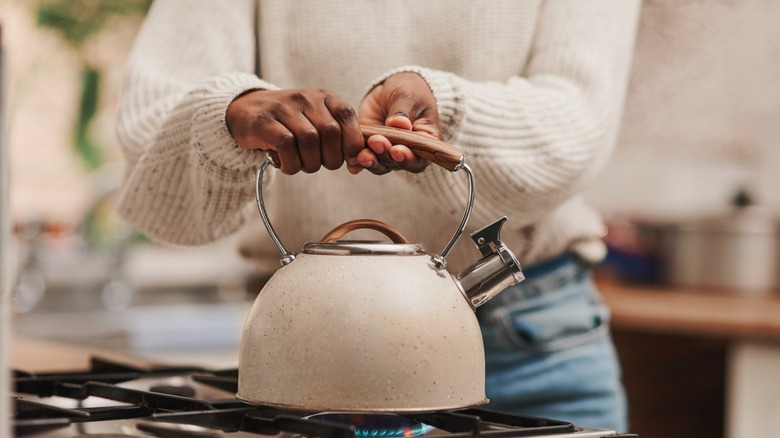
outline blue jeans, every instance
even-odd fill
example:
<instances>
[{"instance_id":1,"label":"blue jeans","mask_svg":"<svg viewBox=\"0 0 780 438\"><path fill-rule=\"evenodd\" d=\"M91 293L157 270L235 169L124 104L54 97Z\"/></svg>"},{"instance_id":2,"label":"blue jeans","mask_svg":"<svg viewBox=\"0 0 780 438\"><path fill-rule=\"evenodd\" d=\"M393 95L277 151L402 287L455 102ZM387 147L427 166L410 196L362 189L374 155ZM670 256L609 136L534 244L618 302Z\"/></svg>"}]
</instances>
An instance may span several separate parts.
<instances>
[{"instance_id":1,"label":"blue jeans","mask_svg":"<svg viewBox=\"0 0 780 438\"><path fill-rule=\"evenodd\" d=\"M503 291L476 311L482 330L486 356L486 392L490 401L486 409L569 421L576 424L625 432L627 420L625 395L620 378L620 369L608 328L609 313L602 303L588 269L569 254L554 260L526 270L526 280Z\"/></svg>"}]
</instances>

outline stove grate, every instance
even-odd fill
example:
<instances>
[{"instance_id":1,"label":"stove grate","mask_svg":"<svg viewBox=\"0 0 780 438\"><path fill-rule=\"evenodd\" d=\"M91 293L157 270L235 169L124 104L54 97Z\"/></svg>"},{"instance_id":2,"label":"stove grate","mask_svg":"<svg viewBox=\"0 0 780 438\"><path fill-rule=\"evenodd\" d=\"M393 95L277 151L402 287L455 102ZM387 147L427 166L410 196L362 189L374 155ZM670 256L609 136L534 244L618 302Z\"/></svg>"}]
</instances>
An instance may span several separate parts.
<instances>
[{"instance_id":1,"label":"stove grate","mask_svg":"<svg viewBox=\"0 0 780 438\"><path fill-rule=\"evenodd\" d=\"M241 432L264 435L283 435L287 437L357 438L365 433L353 425L315 417L316 412L302 412L247 404L235 398L238 373L236 369L212 370L196 367L155 367L143 368L93 357L89 370L59 373L38 373L15 372L14 424L17 437L33 436L79 424L123 420L140 420L135 427L139 430L157 437L171 436L201 438L222 436L219 431L226 433ZM475 408L459 410L398 415L411 421L431 427L452 438L484 436L494 438L576 435L579 429L569 422L508 414ZM183 378L195 385L227 392L231 396L218 399L200 399L192 386L157 382L148 391L125 386L144 379L155 380L168 377ZM70 399L77 407L59 407L45 401L54 396ZM187 425L198 429L194 431L183 430L171 431L172 425ZM368 436L382 438L382 434L371 431ZM34 395L35 400L24 399L23 395Z\"/></svg>"}]
</instances>

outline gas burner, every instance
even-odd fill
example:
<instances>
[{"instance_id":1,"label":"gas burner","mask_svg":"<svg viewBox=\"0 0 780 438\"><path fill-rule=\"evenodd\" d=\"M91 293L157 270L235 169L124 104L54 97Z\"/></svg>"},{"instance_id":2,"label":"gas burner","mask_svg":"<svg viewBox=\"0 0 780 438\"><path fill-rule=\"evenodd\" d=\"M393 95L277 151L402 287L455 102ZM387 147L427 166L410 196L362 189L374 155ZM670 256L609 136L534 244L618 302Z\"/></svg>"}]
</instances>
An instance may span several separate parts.
<instances>
[{"instance_id":1,"label":"gas burner","mask_svg":"<svg viewBox=\"0 0 780 438\"><path fill-rule=\"evenodd\" d=\"M75 435L71 438L137 438L137 436L118 433L98 433L96 434L83 434Z\"/></svg>"},{"instance_id":2,"label":"gas burner","mask_svg":"<svg viewBox=\"0 0 780 438\"><path fill-rule=\"evenodd\" d=\"M163 438L208 438L270 435L282 438L385 438L448 435L453 438L478 437L507 438L520 437L573 438L636 437L630 434L616 435L611 431L580 427L568 422L496 412L483 409L468 409L411 414L323 412L303 412L248 404L236 398L238 370L212 370L196 367L156 367L140 368L93 357L90 369L73 372L35 374L18 371L14 373L14 405L13 418L15 437L49 437L112 438L145 436Z\"/></svg>"},{"instance_id":3,"label":"gas burner","mask_svg":"<svg viewBox=\"0 0 780 438\"><path fill-rule=\"evenodd\" d=\"M388 413L363 413L341 412L324 412L304 417L320 421L340 424L354 427L354 433L356 437L381 438L412 437L422 436L435 429L428 425L404 416Z\"/></svg>"}]
</instances>

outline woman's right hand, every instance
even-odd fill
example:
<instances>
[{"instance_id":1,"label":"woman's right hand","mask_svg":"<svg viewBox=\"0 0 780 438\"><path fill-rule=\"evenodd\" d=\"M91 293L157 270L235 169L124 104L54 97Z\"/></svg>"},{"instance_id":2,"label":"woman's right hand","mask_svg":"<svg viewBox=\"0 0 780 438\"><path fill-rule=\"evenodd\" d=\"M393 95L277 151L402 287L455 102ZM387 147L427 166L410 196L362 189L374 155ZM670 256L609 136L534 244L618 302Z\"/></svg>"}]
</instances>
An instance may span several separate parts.
<instances>
[{"instance_id":1,"label":"woman's right hand","mask_svg":"<svg viewBox=\"0 0 780 438\"><path fill-rule=\"evenodd\" d=\"M313 173L323 167L330 170L337 170L346 160L350 173L356 173L363 169L356 161L357 155L365 146L355 110L342 99L324 90L314 89L289 89L285 90L252 90L237 97L227 108L226 123L236 142L243 148L265 150L272 154L282 173L290 175L300 172Z\"/></svg>"}]
</instances>

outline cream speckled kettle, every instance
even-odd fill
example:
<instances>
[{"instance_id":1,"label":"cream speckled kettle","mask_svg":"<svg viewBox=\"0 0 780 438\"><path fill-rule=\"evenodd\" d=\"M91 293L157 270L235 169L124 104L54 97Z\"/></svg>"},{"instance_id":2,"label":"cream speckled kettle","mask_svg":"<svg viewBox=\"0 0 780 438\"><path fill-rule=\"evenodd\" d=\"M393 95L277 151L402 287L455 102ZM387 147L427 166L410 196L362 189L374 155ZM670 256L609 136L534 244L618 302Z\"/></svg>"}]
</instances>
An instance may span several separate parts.
<instances>
[{"instance_id":1,"label":"cream speckled kettle","mask_svg":"<svg viewBox=\"0 0 780 438\"><path fill-rule=\"evenodd\" d=\"M457 276L446 271L446 257L462 233L470 216L474 195L474 178L460 150L440 141L412 132L377 126L363 126L364 136L383 134L394 144L406 144L418 155L452 171L464 169L469 177L469 196L465 212L456 232L440 255L427 255L422 245L409 243L391 226L372 220L350 221L335 228L319 242L305 244L301 254L295 255L282 246L267 217L262 196L263 171L274 162L269 158L259 167L257 181L257 202L263 221L281 254L283 266L270 279L258 295L246 320L240 346L238 397L250 403L313 411L419 412L475 406L486 402L484 352L481 335L474 309L505 288L524 279L519 264L498 236L505 217L471 235L483 257ZM371 228L384 234L393 242L339 241L344 234L358 228Z\"/></svg>"}]
</instances>

